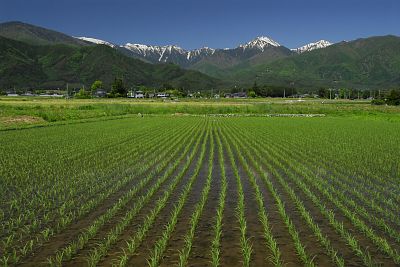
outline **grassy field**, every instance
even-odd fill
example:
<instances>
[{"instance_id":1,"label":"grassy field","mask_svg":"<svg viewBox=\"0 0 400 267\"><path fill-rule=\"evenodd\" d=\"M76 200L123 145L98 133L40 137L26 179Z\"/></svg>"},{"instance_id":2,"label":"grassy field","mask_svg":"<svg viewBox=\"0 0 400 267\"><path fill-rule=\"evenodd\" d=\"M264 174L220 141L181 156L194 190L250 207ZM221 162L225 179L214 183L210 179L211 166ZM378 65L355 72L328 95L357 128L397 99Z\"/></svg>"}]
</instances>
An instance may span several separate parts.
<instances>
[{"instance_id":1,"label":"grassy field","mask_svg":"<svg viewBox=\"0 0 400 267\"><path fill-rule=\"evenodd\" d=\"M222 114L257 115L280 114L323 114L327 116L334 116L383 117L390 120L399 120L400 107L371 105L369 101L347 100L332 100L310 99L303 100L293 99L220 99L216 100L198 99L184 99L175 101L167 100L106 99L72 100L63 99L8 97L0 97L0 129L10 129L42 125L71 123L71 122L115 119L124 116L135 116L139 114L148 115L186 115Z\"/></svg>"},{"instance_id":2,"label":"grassy field","mask_svg":"<svg viewBox=\"0 0 400 267\"><path fill-rule=\"evenodd\" d=\"M290 102L286 100L157 102L120 100L26 100L3 98L0 102L3 129L0 133L0 228L0 265L43 266L332 266L395 266L400 264L400 164L400 126L396 107L374 107L367 103L351 101L322 103L318 101ZM264 117L260 115L278 113L310 113L327 115L323 117ZM202 115L212 113L225 114L232 113L258 116L180 116L185 114ZM8 122L3 118L16 119L25 117L25 121Z\"/></svg>"}]
</instances>

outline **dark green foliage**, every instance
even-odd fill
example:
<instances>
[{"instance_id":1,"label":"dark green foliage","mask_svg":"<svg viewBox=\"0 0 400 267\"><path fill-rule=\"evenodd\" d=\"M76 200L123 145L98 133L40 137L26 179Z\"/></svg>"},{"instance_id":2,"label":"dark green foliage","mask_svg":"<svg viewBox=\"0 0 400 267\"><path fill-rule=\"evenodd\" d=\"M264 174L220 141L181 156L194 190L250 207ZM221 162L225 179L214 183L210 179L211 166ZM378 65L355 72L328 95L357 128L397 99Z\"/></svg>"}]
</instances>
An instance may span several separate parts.
<instances>
[{"instance_id":1,"label":"dark green foliage","mask_svg":"<svg viewBox=\"0 0 400 267\"><path fill-rule=\"evenodd\" d=\"M90 91L88 91L83 88L81 88L79 92L75 94L75 98L82 99L86 99L91 98L91 95Z\"/></svg>"},{"instance_id":2,"label":"dark green foliage","mask_svg":"<svg viewBox=\"0 0 400 267\"><path fill-rule=\"evenodd\" d=\"M270 46L265 49L261 54L259 50L250 49L245 51L239 48L228 50L220 49L216 50L212 56L204 58L189 67L191 69L197 70L214 77L221 78L229 78L233 72L245 70L252 66L259 64L272 62L278 59L284 58L295 53L282 46L278 47Z\"/></svg>"},{"instance_id":3,"label":"dark green foliage","mask_svg":"<svg viewBox=\"0 0 400 267\"><path fill-rule=\"evenodd\" d=\"M255 91L252 90L248 92L248 97L254 98L258 95L255 93Z\"/></svg>"},{"instance_id":4,"label":"dark green foliage","mask_svg":"<svg viewBox=\"0 0 400 267\"><path fill-rule=\"evenodd\" d=\"M97 80L94 82L93 83L91 87L91 90L94 90L103 88L103 82L99 80Z\"/></svg>"},{"instance_id":5,"label":"dark green foliage","mask_svg":"<svg viewBox=\"0 0 400 267\"><path fill-rule=\"evenodd\" d=\"M115 78L115 79L112 85L111 96L114 97L126 97L127 93L127 90L125 85L124 84L123 80L120 78Z\"/></svg>"},{"instance_id":6,"label":"dark green foliage","mask_svg":"<svg viewBox=\"0 0 400 267\"><path fill-rule=\"evenodd\" d=\"M371 104L376 105L385 105L386 103L384 100L380 99L375 99L371 101Z\"/></svg>"},{"instance_id":7,"label":"dark green foliage","mask_svg":"<svg viewBox=\"0 0 400 267\"><path fill-rule=\"evenodd\" d=\"M387 97L386 103L390 105L400 105L400 90L391 90L388 96Z\"/></svg>"},{"instance_id":8,"label":"dark green foliage","mask_svg":"<svg viewBox=\"0 0 400 267\"><path fill-rule=\"evenodd\" d=\"M9 22L5 23L0 23L0 36L15 40L37 45L65 44L66 45L78 46L87 45L85 42L62 33L40 27L28 24L21 22Z\"/></svg>"},{"instance_id":9,"label":"dark green foliage","mask_svg":"<svg viewBox=\"0 0 400 267\"><path fill-rule=\"evenodd\" d=\"M331 88L358 88L362 89L371 88L386 88L400 85L400 38L395 36L384 36L355 40L356 41L338 43L329 47L308 52L298 55L291 56L268 63L246 66L246 68L234 69L230 69L230 76L233 76L235 80L248 81L252 81L256 80L258 84L266 84L286 86L293 84L297 87L316 88L320 87Z\"/></svg>"},{"instance_id":10,"label":"dark green foliage","mask_svg":"<svg viewBox=\"0 0 400 267\"><path fill-rule=\"evenodd\" d=\"M89 87L95 80L103 80L104 89L110 89L115 77L122 77L127 87L142 85L150 87L161 88L166 82L175 88L182 88L196 90L202 90L218 84L218 80L195 71L184 70L175 65L169 64L152 65L123 55L119 52L105 45L75 47L63 45L36 46L0 37L0 87L6 89L15 87L20 88L65 88L67 83L80 86L85 85Z\"/></svg>"}]
</instances>

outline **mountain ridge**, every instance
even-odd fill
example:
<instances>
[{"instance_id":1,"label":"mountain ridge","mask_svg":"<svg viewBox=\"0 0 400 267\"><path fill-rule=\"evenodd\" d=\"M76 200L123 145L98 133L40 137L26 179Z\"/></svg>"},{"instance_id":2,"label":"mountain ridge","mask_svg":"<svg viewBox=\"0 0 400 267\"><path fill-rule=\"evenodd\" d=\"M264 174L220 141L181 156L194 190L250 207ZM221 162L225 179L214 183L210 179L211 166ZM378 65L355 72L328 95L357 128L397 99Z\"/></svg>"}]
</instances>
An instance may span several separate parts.
<instances>
[{"instance_id":1,"label":"mountain ridge","mask_svg":"<svg viewBox=\"0 0 400 267\"><path fill-rule=\"evenodd\" d=\"M71 36L49 29L43 27L37 26L22 22L18 21L12 21L10 22L0 23L0 36L10 39L19 41L26 42L37 45L45 45L62 44L76 46L83 46L88 44Z\"/></svg>"},{"instance_id":2,"label":"mountain ridge","mask_svg":"<svg viewBox=\"0 0 400 267\"><path fill-rule=\"evenodd\" d=\"M0 52L3 60L0 65L0 78L5 79L9 76L22 83L32 81L39 85L47 77L53 82L53 74L58 71L59 76L65 81L72 77L77 81L81 79L88 83L96 75L110 80L108 72L114 75L121 73L128 76L132 73L132 83L152 86L170 82L173 86L201 88L207 86L215 87L220 86L231 87L236 85L249 87L254 83L284 86L293 86L306 88L315 87L355 87L359 88L400 87L400 37L391 35L364 38L332 44L323 40L306 45L297 51L290 50L270 38L262 36L231 49L215 49L206 47L188 51L176 45L160 46L150 46L130 43L130 49L98 39L83 37L77 39L64 34L27 24L14 22L0 25L0 35L20 40L15 46L20 48L21 42L30 46L18 50L11 46L5 46ZM87 56L93 52L104 61L89 57L91 61L85 61L83 55ZM84 64L90 65L93 70L84 72ZM58 69L49 67L48 61L54 63L53 67L62 66ZM24 75L27 71L32 75L25 79ZM128 61L129 57L138 61ZM151 71L157 74L152 78ZM179 69L178 65L188 70ZM138 51L135 56L132 50ZM84 78L79 71L85 73ZM143 73L137 69L143 68ZM45 72L40 71L44 66ZM32 51L32 55L26 51ZM163 74L175 74L170 76Z\"/></svg>"},{"instance_id":3,"label":"mountain ridge","mask_svg":"<svg viewBox=\"0 0 400 267\"><path fill-rule=\"evenodd\" d=\"M105 45L87 46L71 46L62 44L52 45L33 45L23 42L10 39L0 36L0 89L7 89L15 87L22 88L65 88L67 83L73 87L86 85L87 88L96 80L102 80L106 89L110 88L114 78L123 78L124 82L128 87L144 85L149 87L162 88L166 85L189 90L203 90L208 87L217 85L221 81L196 71L183 69L176 65L168 64L150 64L137 59L126 57L118 51Z\"/></svg>"}]
</instances>

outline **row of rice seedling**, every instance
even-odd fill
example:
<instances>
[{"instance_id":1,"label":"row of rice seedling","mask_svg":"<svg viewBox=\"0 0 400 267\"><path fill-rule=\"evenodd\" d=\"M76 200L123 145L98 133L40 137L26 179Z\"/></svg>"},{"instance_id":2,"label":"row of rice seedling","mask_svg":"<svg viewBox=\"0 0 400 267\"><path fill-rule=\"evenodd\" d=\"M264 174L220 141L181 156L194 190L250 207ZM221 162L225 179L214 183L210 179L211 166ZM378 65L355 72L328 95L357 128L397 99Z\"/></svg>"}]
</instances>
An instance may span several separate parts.
<instances>
[{"instance_id":1,"label":"row of rice seedling","mask_svg":"<svg viewBox=\"0 0 400 267\"><path fill-rule=\"evenodd\" d=\"M312 259L305 250L305 246L301 242L299 234L295 226L289 216L286 212L285 206L274 186L269 179L264 172L262 176L264 183L275 200L278 211L283 221L288 229L288 231L292 238L297 255L299 256L304 265L309 266L314 266ZM251 154L249 153L248 148L240 144L239 139L235 136L233 136L229 130L225 130L228 136L236 150L238 156L249 178L251 183L256 191L257 202L262 202L263 199L259 191L256 179L247 161L243 155L244 154L250 159L252 158ZM279 253L275 252L273 254L273 262L276 264L281 264L276 256ZM250 160L254 166L259 164L255 161ZM276 246L275 242L268 246Z\"/></svg>"},{"instance_id":2,"label":"row of rice seedling","mask_svg":"<svg viewBox=\"0 0 400 267\"><path fill-rule=\"evenodd\" d=\"M72 256L85 246L90 239L94 237L103 225L107 222L121 209L125 207L128 203L136 198L135 212L139 212L139 200L143 206L161 185L177 167L181 161L187 154L193 143L193 140L190 135L181 134L172 145L168 147L161 153L152 159L152 163L158 162L148 175L140 181L137 185L133 187L124 195L110 208L106 212L100 216L78 236L78 237L65 247L60 250L58 250L54 258L49 258L48 260L51 265L55 263L60 266L62 261L71 259ZM162 172L165 172L148 191L147 197L141 197L137 198L137 193L141 190L153 179ZM172 155L171 160L179 155L174 163L163 160L168 154L168 156ZM199 132L198 128L188 132L194 136L198 136ZM122 230L120 225L115 227ZM131 218L134 215L130 214ZM176 145L180 145L177 148ZM150 164L151 167L154 164Z\"/></svg>"},{"instance_id":3,"label":"row of rice seedling","mask_svg":"<svg viewBox=\"0 0 400 267\"><path fill-rule=\"evenodd\" d=\"M223 224L223 220L227 190L228 185L227 182L224 159L222 144L217 131L215 131L216 138L218 147L218 159L219 165L221 172L220 181L221 179L221 187L218 201L218 205L216 210L215 223L213 227L214 234L214 238L212 239L211 246L211 253L210 251L212 261L211 262L212 266L216 267L220 266L221 244L222 228Z\"/></svg>"},{"instance_id":4,"label":"row of rice seedling","mask_svg":"<svg viewBox=\"0 0 400 267\"><path fill-rule=\"evenodd\" d=\"M211 183L213 178L213 172L214 150L214 131L211 130L210 139L210 149L208 163L208 171L206 180L205 185L202 191L200 200L196 206L194 211L191 216L190 221L190 228L184 238L185 242L184 246L179 252L179 261L178 265L182 267L188 265L188 261L192 247L193 241L198 223L204 209L204 207L208 199L209 192L211 187Z\"/></svg>"},{"instance_id":5,"label":"row of rice seedling","mask_svg":"<svg viewBox=\"0 0 400 267\"><path fill-rule=\"evenodd\" d=\"M13 198L13 202L12 202L10 206L14 206L12 204L18 204L17 200L18 201L25 204L24 206L25 210L27 209L30 211L36 211L36 208L37 209L39 213L41 209L36 206L32 206L31 203L33 203L36 199L39 203L39 199L42 202L37 204L41 206L42 208L44 204L50 211L58 207L54 206L59 202L57 201L49 201L49 203L44 203L43 204L43 199L47 199L47 191L43 188L35 188L35 186L33 186L37 191L38 192L43 192L39 195L41 196L31 198L29 202L25 201L24 203L22 199L27 197L28 195L20 193L21 197L22 198ZM40 183L37 183L42 185L48 183L49 183L48 188L52 192L54 192L55 188L53 187L55 186L54 182L51 177L45 177L47 176L43 177ZM64 202L68 199L64 199L62 203L62 212L68 212L68 207L75 207L75 205L68 205ZM82 192L82 188L78 189L72 192L78 194ZM78 199L84 201L85 199L86 194L82 196ZM64 179L63 183L67 183L70 182L70 179ZM28 187L25 191L30 193L31 188L32 187ZM12 215L12 211L10 210L6 212L10 215ZM19 209L17 209L17 214L21 215L21 213ZM130 150L126 151L131 154L133 152L137 152L135 151L128 151ZM80 181L81 180L77 177L74 178L78 181ZM75 169L75 165L74 167L69 169ZM80 184L83 188L84 184ZM65 195L65 191L64 193L59 195ZM93 190L94 189L90 188L89 189L93 191ZM68 190L72 190L74 188L72 188ZM48 197L51 198L51 194ZM15 182L18 183L18 180ZM17 205L15 206L19 206L21 205ZM30 218L28 218L28 222ZM87 175L86 177L83 178L87 178ZM88 193L87 191L84 192ZM124 154L121 155L124 156Z\"/></svg>"},{"instance_id":6,"label":"row of rice seedling","mask_svg":"<svg viewBox=\"0 0 400 267\"><path fill-rule=\"evenodd\" d=\"M60 207L61 211L58 209L49 212L55 212L59 218L58 220L61 224L56 222L49 225L46 229L39 233L35 237L35 233L39 231L30 227L15 226L13 229L20 232L7 231L11 233L7 238L7 240L13 239L14 243L10 242L9 241L7 245L13 249L12 253L14 261L19 259L20 257L18 256L17 247L19 243L23 242L29 245L23 245L21 252L21 257L27 256L28 252L32 251L35 247L34 245L39 246L44 241L51 237L55 233L60 231L64 228L76 217L80 215L83 211L88 209L88 207L93 207L103 199L102 196L106 196L116 191L111 187L109 191L103 192L96 198L94 198L98 201L91 201L82 205L78 213L73 213L65 211L67 204L71 205L71 202L66 202ZM122 182L128 182L130 177L126 177L126 179L121 179L117 185L122 185ZM35 222L40 220L39 218L35 218L31 224L38 225L40 224ZM78 205L77 201L71 200L72 204ZM31 238L26 241L23 241L24 237ZM29 208L25 213L30 213L31 211ZM13 236L18 236L18 239L14 239ZM12 225L12 219L9 223L9 225ZM62 188L58 188L57 190L62 190Z\"/></svg>"},{"instance_id":7,"label":"row of rice seedling","mask_svg":"<svg viewBox=\"0 0 400 267\"><path fill-rule=\"evenodd\" d=\"M396 192L392 186L386 186L378 180L360 176L354 168L344 166L348 163L335 160L326 161L331 157L331 153L317 157L310 155L310 149L314 150L314 146L309 147L301 146L294 150L291 142L284 138L281 142L273 144L286 153L286 156L302 162L305 157L308 160L304 162L308 170L316 170L313 172L322 173L322 177L321 182L325 182L331 188L337 189L330 192L346 195L343 199L352 210L360 216L364 217L367 223L386 232L393 239L398 240L398 233L395 229L400 224L400 220L398 215L398 205L394 206L395 201L390 197L391 193ZM305 131L297 134L299 142L308 143L312 137ZM277 138L279 133L276 134L267 138ZM380 214L378 219L374 214ZM384 193L385 198L379 191ZM385 194L389 192L389 197Z\"/></svg>"},{"instance_id":8,"label":"row of rice seedling","mask_svg":"<svg viewBox=\"0 0 400 267\"><path fill-rule=\"evenodd\" d=\"M360 183L357 183L350 185L342 181L350 179L348 177L328 175L326 180L324 179L320 179L320 187L324 188L324 190L328 190L332 196L339 200L347 209L351 209L351 213L363 217L365 223L371 224L379 228L383 231L389 236L395 240L400 243L400 233L391 226L386 223L384 219L376 217L375 215L368 211L364 208L367 207L371 210L380 213L391 214L391 217L396 220L400 220L395 214L388 210L384 211L382 209L378 209L380 206L372 204L375 203L369 199L366 199L360 192L366 189L359 187ZM308 168L306 169L311 175L311 172L315 167L309 163L302 164ZM351 197L354 193L361 201L356 203ZM363 206L359 205L362 200ZM331 183L327 182L331 180Z\"/></svg>"},{"instance_id":9,"label":"row of rice seedling","mask_svg":"<svg viewBox=\"0 0 400 267\"><path fill-rule=\"evenodd\" d=\"M126 266L130 257L134 254L146 236L149 229L153 226L154 222L158 215L165 206L179 183L181 182L184 176L187 172L190 166L193 162L194 158L197 153L200 142L203 138L201 135L197 140L195 145L187 159L183 167L179 173L173 178L173 180L164 193L160 198L158 198L153 209L149 213L149 215L145 217L145 219L142 224L135 233L126 243L126 247L122 249L122 254L117 261L117 265L122 266Z\"/></svg>"},{"instance_id":10,"label":"row of rice seedling","mask_svg":"<svg viewBox=\"0 0 400 267\"><path fill-rule=\"evenodd\" d=\"M264 143L257 142L257 146L265 149L263 154L264 156L264 163L268 163L269 169L275 174L277 173L276 168L277 167L283 171L286 178L290 178L291 181L306 194L313 203L320 211L323 216L327 218L330 224L337 232L354 252L358 256L362 259L363 263L368 266L375 266L376 264L372 259L371 255L368 251L361 248L359 242L349 230L345 229L343 223L339 222L335 217L335 213L331 210L327 209L318 197L313 192L302 180L300 176L292 172L294 170L289 170L281 161L286 161L284 155L279 155L280 152L275 150L272 146L267 147ZM275 166L271 166L272 162ZM265 152L268 151L268 154Z\"/></svg>"},{"instance_id":11,"label":"row of rice seedling","mask_svg":"<svg viewBox=\"0 0 400 267\"><path fill-rule=\"evenodd\" d=\"M15 227L20 228L25 224L23 223L29 223L33 218L37 219L42 217L38 216L37 217L37 213L43 213L43 217L51 219L50 216L58 207L56 206L58 201L50 201L44 202L47 198L46 191L42 190L44 188L37 188L38 192L43 192L37 197L31 197L29 202L22 200L25 198L31 189L30 187L26 190L27 194L21 194L21 197L17 198L13 198L13 201L10 206L12 210L6 210L9 218L5 218L10 224L5 223L3 227L6 227L12 225L12 213L18 214L19 222ZM67 213L72 207L76 208L75 201L77 200L73 199L74 202L71 204L64 199L64 201L62 204L58 213ZM73 190L71 187L69 191L78 194L80 190ZM28 212L23 213L21 209L22 206L21 203L24 203L23 207L25 211L30 211ZM20 217L28 214L25 219L26 220L21 220ZM43 183L48 182L47 179L43 179ZM78 199L83 201L86 199L82 198ZM39 203L33 205L31 204L36 202L35 201ZM81 179L74 177L79 181ZM40 205L41 208L38 208L37 205ZM52 191L56 190L53 187ZM49 196L50 200L52 198ZM51 185L54 187L54 184ZM80 185L83 186L84 184ZM56 215L59 216L59 214Z\"/></svg>"},{"instance_id":12,"label":"row of rice seedling","mask_svg":"<svg viewBox=\"0 0 400 267\"><path fill-rule=\"evenodd\" d=\"M0 151L0 185L4 190L0 197L0 265L40 264L46 263L57 266L79 264L85 261L90 266L106 265L129 266L147 258L149 267L162 265L164 257L171 253L178 257L177 266L187 266L198 257L193 247L201 218L205 215L215 179L219 179L218 202L210 223L211 240L208 247L202 248L210 254L210 266L220 266L225 260L229 262L231 257L221 260L225 227L238 227L238 235L233 245L242 250L236 257L242 266L249 266L259 259L258 249L265 249L265 264L284 266L293 256L305 266L313 266L325 261L340 267L355 263L370 266L400 264L400 235L398 229L400 225L400 186L394 157L400 154L395 148L400 138L393 135L400 127L383 121L375 122L336 118L246 118L168 117L162 118L158 117L129 119L16 131L0 132L0 143L5 149ZM196 184L202 184L199 201L194 207L184 236L183 245L176 250L167 250ZM235 217L232 222L224 221L228 198L235 198ZM262 234L263 246L255 246L249 235L255 230ZM274 236L274 223L282 222L285 238ZM228 181L232 178L236 194L228 195ZM167 207L171 207L171 213L166 222L161 222ZM288 239L290 248L279 246L277 240ZM213 164L218 160L220 173L217 177ZM152 245L149 254L144 251L147 240ZM69 235L66 239L61 246L57 237ZM392 134L386 139L379 126ZM153 245L154 236L149 236L153 231L160 234ZM84 225L83 229L74 229L73 223ZM16 138L22 139L21 143L9 144ZM318 249L309 246L314 240ZM365 130L364 136L359 136L359 130ZM292 252L287 255L281 253L287 249ZM370 144L361 147L367 140L372 140ZM376 157L378 166L371 165ZM258 229L248 229L257 223ZM337 143L346 134L345 141ZM48 146L40 142L47 139ZM254 199L254 207L248 206Z\"/></svg>"},{"instance_id":13,"label":"row of rice seedling","mask_svg":"<svg viewBox=\"0 0 400 267\"><path fill-rule=\"evenodd\" d=\"M171 164L169 169L157 181L152 187L148 189L145 195L140 197L136 200L133 208L129 210L116 226L109 232L102 243L100 243L92 250L87 258L87 260L90 266L95 266L99 262L101 258L105 256L109 248L116 242L118 237L123 231L127 226L129 226L135 215L150 201L152 197L155 193L160 187L170 176L179 165L184 158L189 156L187 154L189 151L190 146L188 146L178 160ZM184 169L178 174L169 186L167 191L163 192L169 192L168 196L169 196L183 175L193 159L194 154L198 145L197 142L195 148L192 152L187 161L186 165L184 165Z\"/></svg>"},{"instance_id":14,"label":"row of rice seedling","mask_svg":"<svg viewBox=\"0 0 400 267\"><path fill-rule=\"evenodd\" d=\"M306 177L309 183L325 197L352 222L354 226L367 236L380 250L389 256L398 264L400 264L400 256L398 252L389 244L385 238L378 236L375 232L371 227L367 226L365 222L357 216L357 214L349 210L348 207L343 204L340 199L333 196L332 192L330 192L328 188L322 183L319 180L313 179L309 176ZM336 191L336 188L331 190ZM346 198L342 198L342 202L343 200Z\"/></svg>"},{"instance_id":15,"label":"row of rice seedling","mask_svg":"<svg viewBox=\"0 0 400 267\"><path fill-rule=\"evenodd\" d=\"M394 204L400 202L400 196L398 192L400 188L396 180L396 164L397 166L397 177L399 173L398 166L396 159L399 152L395 149L398 145L398 141L396 138L396 132L397 125L380 122L379 127L375 126L376 128L371 127L375 122L372 121L352 123L351 128L342 121L332 121L335 123L341 123L345 128L339 131L333 127L327 129L315 127L315 130L299 130L296 135L300 144L310 144L307 150L311 149L313 154L318 155L317 157L309 157L309 161L313 161L319 166L326 166L330 173L335 177L341 174L345 181L350 185L355 185L363 188L361 192L368 198L374 199L381 207L387 207L398 213L400 208ZM333 140L338 141L342 141L342 145L329 145ZM393 169L377 172L378 168L385 168L386 165ZM319 138L315 138L317 131L321 132ZM356 132L361 127L363 132ZM375 139L378 142L370 142ZM377 161L372 164L373 159ZM383 164L378 164L379 160ZM329 131L328 134L323 131ZM305 146L299 146L300 149ZM377 157L372 155L380 155Z\"/></svg>"},{"instance_id":16,"label":"row of rice seedling","mask_svg":"<svg viewBox=\"0 0 400 267\"><path fill-rule=\"evenodd\" d=\"M348 183L345 181L351 180L348 176L336 175L336 171L331 175L326 175L327 179L321 180L322 186L326 188L348 207L354 213L364 218L367 223L371 224L385 232L389 236L399 242L400 242L400 233L388 223L400 225L400 219L392 210L384 209L380 206L376 204L376 197L365 197L361 192L366 191L365 187L361 186L361 183ZM380 215L390 219L386 222L382 217L377 217L371 212L375 212ZM309 170L313 170L313 166L306 162L306 165Z\"/></svg>"},{"instance_id":17,"label":"row of rice seedling","mask_svg":"<svg viewBox=\"0 0 400 267\"><path fill-rule=\"evenodd\" d=\"M28 255L29 252L39 247L42 243L50 238L54 234L61 231L63 229L74 219L85 214L83 211L88 211L102 201L107 196L116 191L133 178L138 177L137 175L131 176L122 177L112 186L107 191L99 193L96 198L91 198L91 200L80 205L75 199L71 199L72 204L81 208L76 212L65 211L69 202L64 202L64 203L59 210L55 210L48 209L52 212L57 214L59 223L50 221L46 224L47 226L39 233L35 235L38 230L27 227L23 227L20 225L12 227L18 232L8 231L9 235L4 238L7 241L2 244L9 250L4 258L8 258L10 262L17 262L22 258ZM148 156L145 150L143 150L142 155L147 156L143 159L154 157L153 153L157 153L156 150L150 149L152 150L146 149L149 153ZM145 169L151 166L144 166L137 169L136 168L137 174L144 173ZM27 209L20 213L22 214L36 212L31 209ZM60 191L65 189L62 187L54 186L54 190ZM51 202L51 199L47 200L40 194L37 195L41 197L42 201L47 201ZM182 133L185 129L185 124L179 128ZM35 218L31 224L39 224L35 222L39 220L39 219ZM162 134L158 137L165 139L165 135ZM166 148L167 148L170 142L165 142ZM73 181L76 185L81 180ZM163 147L159 147L159 149L163 149ZM147 145L151 144L150 141ZM25 239L27 241L21 241ZM18 246L22 246L19 249Z\"/></svg>"},{"instance_id":18,"label":"row of rice seedling","mask_svg":"<svg viewBox=\"0 0 400 267\"><path fill-rule=\"evenodd\" d=\"M72 176L77 179L81 176L90 174L96 171L96 168L90 169L90 172L82 172L82 168L88 168L93 166L86 164L93 164L97 163L95 151L87 150L87 154L76 157L73 161L67 156L75 150L63 147L60 143L60 137L56 138L49 138L45 143L45 147L40 141L29 144L30 153L26 150L25 146L14 146L14 153L9 157L3 157L8 160L4 163L2 170L6 172L2 181L5 191L4 197L9 197L12 201L9 206L10 210L6 210L8 216L12 216L13 203L20 201L25 203L24 207L31 209L35 208L40 210L42 203L35 197L31 197L34 192L42 192L39 198L44 198L51 197L53 192L54 185L58 183L70 183L70 179L64 179ZM111 144L118 149L120 143L124 144L127 140L120 140L116 137L108 135L107 136ZM62 194L58 194L55 200L47 205L56 205L60 202L56 199L64 200L60 197L67 196L68 191ZM90 143L82 141L74 146L81 147L84 152ZM27 140L37 139L40 135L35 132L26 135ZM14 165L15 162L24 163L24 166L19 166L12 172L7 171ZM29 171L36 171L37 169L42 170L40 174L34 174L31 178ZM70 134L71 129L73 131L75 127L60 130L66 130L66 135ZM92 135L91 137L95 140L100 136ZM82 193L82 188L75 193ZM19 155L19 159L15 159L15 155ZM40 182L37 181L37 177L41 177ZM111 153L110 147L106 151ZM108 164L101 169L108 168ZM9 192L7 188L13 188ZM56 148L51 147L57 144ZM96 143L92 139L91 143ZM52 153L47 153L48 149ZM32 157L32 152L36 153ZM19 210L17 210L17 215L19 215ZM84 194L78 197L84 197ZM73 166L68 168L65 166ZM51 171L55 172L53 175Z\"/></svg>"},{"instance_id":19,"label":"row of rice seedling","mask_svg":"<svg viewBox=\"0 0 400 267\"><path fill-rule=\"evenodd\" d=\"M345 266L343 257L341 257L336 249L334 249L328 237L322 233L318 225L314 220L310 213L307 210L300 198L296 194L294 190L287 184L285 180L280 173L276 171L271 168L267 168L275 175L274 177L278 179L279 182L285 190L289 195L291 199L296 205L297 209L318 240L325 249L327 254L331 257L332 262L337 266ZM270 184L269 178L263 166L267 161L263 155L262 157L259 151L260 145L250 141L251 142L247 141L242 145L247 147L246 153L250 162L252 162L255 169L258 173L263 179L265 181ZM246 140L251 140L245 133L242 137Z\"/></svg>"},{"instance_id":20,"label":"row of rice seedling","mask_svg":"<svg viewBox=\"0 0 400 267\"><path fill-rule=\"evenodd\" d=\"M171 212L171 216L168 222L165 226L164 230L151 251L150 257L148 261L149 266L158 266L161 261L170 237L175 228L180 212L181 211L192 188L192 186L198 175L204 160L206 148L206 144L209 137L210 131L208 124L205 130L206 131L206 135L201 148L200 154L200 158L196 165L193 175L189 179L179 198L178 203L174 207L173 211Z\"/></svg>"},{"instance_id":21,"label":"row of rice seedling","mask_svg":"<svg viewBox=\"0 0 400 267\"><path fill-rule=\"evenodd\" d=\"M399 253L389 244L385 238L378 236L372 228L366 225L366 223L356 215L357 212L355 213L349 210L347 206L342 203L348 203L347 198L342 194L336 191L338 190L325 183L324 180L314 178L313 174L310 170L311 167L305 167L304 164L299 164L293 161L289 163L293 166L293 170L297 172L303 174L298 177L304 177L308 183L313 187L316 192L319 192L323 195L351 221L353 225L369 238L381 251L392 258L396 263L400 263ZM285 155L281 155L282 159L284 159ZM335 192L336 192L337 197L334 196Z\"/></svg>"},{"instance_id":22,"label":"row of rice seedling","mask_svg":"<svg viewBox=\"0 0 400 267\"><path fill-rule=\"evenodd\" d=\"M353 168L343 168L343 164L333 161L328 161L323 157L318 158L314 157L309 157L305 151L299 150L295 152L288 147L281 146L286 142L281 142L278 146L282 148L291 158L300 160L307 156L308 159L306 163L309 168L314 169L318 168L318 171L324 170L325 175L324 176L334 187L341 190L336 190L337 192L346 191L346 198L350 201L357 201L372 211L377 213L382 217L378 220L374 220L382 229L390 231L393 235L393 231L386 229L383 218L398 225L400 224L400 219L396 211L398 208L393 201L386 201L387 197L382 197L382 194L386 195L388 191L388 187L375 182L371 179L367 179L354 172ZM356 208L355 211L359 211L361 209ZM290 147L290 143L285 143ZM327 173L326 169L329 169L329 173ZM305 135L304 139L308 137ZM369 189L374 188L374 190Z\"/></svg>"},{"instance_id":23,"label":"row of rice seedling","mask_svg":"<svg viewBox=\"0 0 400 267\"><path fill-rule=\"evenodd\" d=\"M250 267L251 256L253 252L252 245L249 238L247 236L247 223L245 215L245 202L243 189L241 179L232 150L227 142L226 138L220 132L219 136L222 136L223 143L226 148L228 155L234 174L236 180L237 188L238 201L236 209L236 216L239 223L240 237L240 241L242 256L243 266Z\"/></svg>"},{"instance_id":24,"label":"row of rice seedling","mask_svg":"<svg viewBox=\"0 0 400 267\"><path fill-rule=\"evenodd\" d=\"M276 241L272 233L270 224L264 203L264 198L260 190L256 180L252 172L251 172L247 163L241 154L241 152L238 148L237 145L233 144L234 147L241 163L244 167L246 172L249 177L252 186L255 192L256 201L258 206L258 214L260 222L262 225L264 230L263 235L264 236L267 249L271 251L271 255L267 256L266 259L271 262L275 266L284 266L281 257L281 253L279 249ZM232 140L232 135L228 134L227 133L228 139ZM227 128L223 128L225 133ZM224 135L224 141L226 138Z\"/></svg>"}]
</instances>

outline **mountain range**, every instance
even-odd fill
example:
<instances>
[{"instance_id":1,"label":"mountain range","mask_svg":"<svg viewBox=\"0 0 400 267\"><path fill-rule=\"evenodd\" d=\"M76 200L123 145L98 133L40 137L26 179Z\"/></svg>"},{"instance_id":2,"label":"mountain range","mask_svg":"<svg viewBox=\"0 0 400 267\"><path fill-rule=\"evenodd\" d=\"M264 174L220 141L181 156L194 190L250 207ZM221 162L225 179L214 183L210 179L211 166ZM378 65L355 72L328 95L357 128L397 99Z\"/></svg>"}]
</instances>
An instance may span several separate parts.
<instances>
[{"instance_id":1,"label":"mountain range","mask_svg":"<svg viewBox=\"0 0 400 267\"><path fill-rule=\"evenodd\" d=\"M173 64L150 64L138 59L128 57L113 48L106 45L95 45L64 34L20 22L0 23L0 89L19 88L65 88L68 83L72 87L90 86L96 80L102 80L106 89L110 88L114 78L122 78L128 87L143 85L151 87L170 87L183 88L189 90L200 90L214 86L219 86L220 81L199 72L185 69Z\"/></svg>"},{"instance_id":2,"label":"mountain range","mask_svg":"<svg viewBox=\"0 0 400 267\"><path fill-rule=\"evenodd\" d=\"M326 47L333 43L323 40L313 43L311 43L296 49L289 49L281 45L277 42L266 36L260 36L246 43L233 48L217 49L206 47L190 50L186 50L176 45L156 46L141 44L128 43L124 45L117 45L100 39L84 37L77 37L77 39L95 44L104 44L117 49L126 55L143 60L143 61L155 64L160 63L172 63L188 69L198 70L206 74L220 78L223 78L225 70L234 66L246 63L250 64L265 63L281 58L287 57L294 54L298 54Z\"/></svg>"},{"instance_id":3,"label":"mountain range","mask_svg":"<svg viewBox=\"0 0 400 267\"><path fill-rule=\"evenodd\" d=\"M21 22L8 22L0 25L0 87L16 86L51 86L74 82L89 85L94 79L101 79L110 84L114 76L122 76L129 84L161 87L167 84L177 87L196 90L215 88L230 88L234 86L248 87L255 83L262 85L288 86L299 88L334 87L376 88L400 86L400 38L396 36L380 36L340 42L335 44L325 40L314 42L295 49L290 49L265 36L258 37L234 48L221 49L205 47L192 50L186 50L176 45L155 46L144 44L129 43L121 45L91 37L75 37Z\"/></svg>"}]
</instances>

